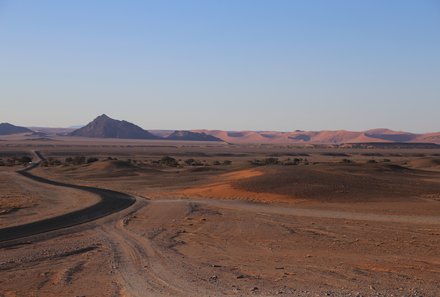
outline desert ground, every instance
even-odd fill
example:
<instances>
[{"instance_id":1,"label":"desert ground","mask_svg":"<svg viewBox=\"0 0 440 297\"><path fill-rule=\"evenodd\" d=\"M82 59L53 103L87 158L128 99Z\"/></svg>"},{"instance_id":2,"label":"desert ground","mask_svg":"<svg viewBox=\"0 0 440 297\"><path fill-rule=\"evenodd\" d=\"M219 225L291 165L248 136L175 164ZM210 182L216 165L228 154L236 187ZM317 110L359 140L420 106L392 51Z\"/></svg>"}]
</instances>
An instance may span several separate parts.
<instances>
[{"instance_id":1,"label":"desert ground","mask_svg":"<svg viewBox=\"0 0 440 297\"><path fill-rule=\"evenodd\" d=\"M440 296L440 149L420 146L324 146L304 146L164 141L93 139L65 137L33 139L6 137L0 141L0 285L0 296L300 296ZM22 161L24 156L32 159L32 163ZM126 199L126 204L118 204L119 199ZM116 199L108 203L108 195Z\"/></svg>"}]
</instances>

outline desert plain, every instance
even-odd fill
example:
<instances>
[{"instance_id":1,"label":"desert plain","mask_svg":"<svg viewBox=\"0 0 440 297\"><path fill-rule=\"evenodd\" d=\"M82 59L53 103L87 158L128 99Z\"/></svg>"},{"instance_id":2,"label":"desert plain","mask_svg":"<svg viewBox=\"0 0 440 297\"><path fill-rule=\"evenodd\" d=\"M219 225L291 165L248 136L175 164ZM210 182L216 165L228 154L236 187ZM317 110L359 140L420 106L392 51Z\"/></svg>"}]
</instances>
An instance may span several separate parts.
<instances>
[{"instance_id":1,"label":"desert plain","mask_svg":"<svg viewBox=\"0 0 440 297\"><path fill-rule=\"evenodd\" d=\"M0 140L0 223L0 296L299 296L440 296L440 148L420 145L317 145L299 146L276 144L235 144L208 142L97 139L58 137L50 139L21 139L17 137ZM102 204L104 194L95 189L106 189L105 195L132 200L122 207L84 214L83 210ZM73 212L79 214L73 218L65 215ZM24 235L22 225L29 226Z\"/></svg>"}]
</instances>

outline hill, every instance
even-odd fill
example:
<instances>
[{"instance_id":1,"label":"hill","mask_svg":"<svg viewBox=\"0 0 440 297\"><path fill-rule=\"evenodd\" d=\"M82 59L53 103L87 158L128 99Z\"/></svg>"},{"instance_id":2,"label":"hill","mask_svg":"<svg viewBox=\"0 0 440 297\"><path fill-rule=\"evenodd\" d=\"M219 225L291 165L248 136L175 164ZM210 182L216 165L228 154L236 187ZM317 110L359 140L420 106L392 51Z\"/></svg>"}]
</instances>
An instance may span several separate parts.
<instances>
[{"instance_id":1,"label":"hill","mask_svg":"<svg viewBox=\"0 0 440 297\"><path fill-rule=\"evenodd\" d=\"M0 123L0 135L9 135L22 133L33 132L33 131L27 128L13 125L8 123Z\"/></svg>"},{"instance_id":2,"label":"hill","mask_svg":"<svg viewBox=\"0 0 440 297\"><path fill-rule=\"evenodd\" d=\"M113 119L104 114L95 119L91 122L85 126L74 131L68 134L70 136L90 137L95 138L112 138L135 139L160 139L160 137L156 136L136 125L126 121L122 121Z\"/></svg>"},{"instance_id":3,"label":"hill","mask_svg":"<svg viewBox=\"0 0 440 297\"><path fill-rule=\"evenodd\" d=\"M166 139L171 140L178 140L199 141L223 141L223 140L217 137L210 135L207 134L203 132L182 131L176 131L166 137Z\"/></svg>"}]
</instances>

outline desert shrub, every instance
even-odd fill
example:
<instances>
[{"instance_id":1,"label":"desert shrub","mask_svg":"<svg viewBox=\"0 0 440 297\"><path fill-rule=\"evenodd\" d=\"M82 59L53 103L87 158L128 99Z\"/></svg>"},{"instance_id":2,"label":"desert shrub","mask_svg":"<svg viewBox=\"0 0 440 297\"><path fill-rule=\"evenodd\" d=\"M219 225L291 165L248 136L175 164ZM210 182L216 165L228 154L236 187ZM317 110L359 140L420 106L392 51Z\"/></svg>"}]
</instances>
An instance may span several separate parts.
<instances>
[{"instance_id":1,"label":"desert shrub","mask_svg":"<svg viewBox=\"0 0 440 297\"><path fill-rule=\"evenodd\" d=\"M264 164L267 165L274 165L279 164L279 160L278 158L270 157L271 158L267 158L264 160Z\"/></svg>"},{"instance_id":2,"label":"desert shrub","mask_svg":"<svg viewBox=\"0 0 440 297\"><path fill-rule=\"evenodd\" d=\"M389 159L382 159L384 160L382 161L387 163L392 161Z\"/></svg>"},{"instance_id":3,"label":"desert shrub","mask_svg":"<svg viewBox=\"0 0 440 297\"><path fill-rule=\"evenodd\" d=\"M368 163L372 163L370 164L377 163L377 161L373 159L371 159L366 162Z\"/></svg>"},{"instance_id":4,"label":"desert shrub","mask_svg":"<svg viewBox=\"0 0 440 297\"><path fill-rule=\"evenodd\" d=\"M27 156L22 156L24 157L21 157L18 159L20 163L25 164L32 162L32 159L31 158Z\"/></svg>"},{"instance_id":5,"label":"desert shrub","mask_svg":"<svg viewBox=\"0 0 440 297\"><path fill-rule=\"evenodd\" d=\"M189 166L203 166L204 164L203 162L207 162L204 160L202 161L191 158L186 160L185 159L184 163Z\"/></svg>"},{"instance_id":6,"label":"desert shrub","mask_svg":"<svg viewBox=\"0 0 440 297\"><path fill-rule=\"evenodd\" d=\"M289 166L293 165L297 165L300 164L303 159L301 158L293 158L295 159L288 158L287 160L282 163L282 165Z\"/></svg>"},{"instance_id":7,"label":"desert shrub","mask_svg":"<svg viewBox=\"0 0 440 297\"><path fill-rule=\"evenodd\" d=\"M55 158L51 157L50 156L47 160L48 167L49 166L57 166L62 164L63 163L59 160Z\"/></svg>"},{"instance_id":8,"label":"desert shrub","mask_svg":"<svg viewBox=\"0 0 440 297\"><path fill-rule=\"evenodd\" d=\"M231 165L232 163L232 161L230 160L224 160L223 163L223 165Z\"/></svg>"},{"instance_id":9,"label":"desert shrub","mask_svg":"<svg viewBox=\"0 0 440 297\"><path fill-rule=\"evenodd\" d=\"M68 157L65 159L65 163L68 164L72 163L73 162L73 158L72 157Z\"/></svg>"},{"instance_id":10,"label":"desert shrub","mask_svg":"<svg viewBox=\"0 0 440 297\"><path fill-rule=\"evenodd\" d=\"M250 161L252 165L261 166L269 165L273 165L280 164L279 160L280 159L271 157L272 158L267 158L262 160L258 159L253 159L255 160Z\"/></svg>"},{"instance_id":11,"label":"desert shrub","mask_svg":"<svg viewBox=\"0 0 440 297\"><path fill-rule=\"evenodd\" d=\"M12 157L7 159L6 161L2 160L5 164L6 166L10 166L26 164L30 163L32 160L30 157L26 156L14 156Z\"/></svg>"},{"instance_id":12,"label":"desert shrub","mask_svg":"<svg viewBox=\"0 0 440 297\"><path fill-rule=\"evenodd\" d=\"M216 166L221 165L220 161L216 160L214 162L213 160L213 165L214 165Z\"/></svg>"},{"instance_id":13,"label":"desert shrub","mask_svg":"<svg viewBox=\"0 0 440 297\"><path fill-rule=\"evenodd\" d=\"M345 158L340 161L343 163L347 163L348 164L353 163L353 161L347 158Z\"/></svg>"},{"instance_id":14,"label":"desert shrub","mask_svg":"<svg viewBox=\"0 0 440 297\"><path fill-rule=\"evenodd\" d=\"M192 166L195 161L195 159L191 158L190 159L186 159L184 162L185 164L190 166L191 164Z\"/></svg>"},{"instance_id":15,"label":"desert shrub","mask_svg":"<svg viewBox=\"0 0 440 297\"><path fill-rule=\"evenodd\" d=\"M178 165L178 164L177 160L169 156L163 156L159 162L159 163L163 165L173 167L177 167Z\"/></svg>"},{"instance_id":16,"label":"desert shrub","mask_svg":"<svg viewBox=\"0 0 440 297\"><path fill-rule=\"evenodd\" d=\"M339 157L349 157L350 155L344 153L334 152L327 152L320 154L324 156Z\"/></svg>"},{"instance_id":17,"label":"desert shrub","mask_svg":"<svg viewBox=\"0 0 440 297\"><path fill-rule=\"evenodd\" d=\"M262 160L256 159L254 159L250 161L251 164L257 166L263 166L264 164Z\"/></svg>"},{"instance_id":18,"label":"desert shrub","mask_svg":"<svg viewBox=\"0 0 440 297\"><path fill-rule=\"evenodd\" d=\"M293 161L294 165L296 165L300 164L303 159L301 158L294 158Z\"/></svg>"},{"instance_id":19,"label":"desert shrub","mask_svg":"<svg viewBox=\"0 0 440 297\"><path fill-rule=\"evenodd\" d=\"M61 163L60 161L52 157L49 157L47 160L48 166L53 166L58 165L58 162Z\"/></svg>"},{"instance_id":20,"label":"desert shrub","mask_svg":"<svg viewBox=\"0 0 440 297\"><path fill-rule=\"evenodd\" d=\"M6 165L4 161L2 160L0 160L0 166L5 166Z\"/></svg>"},{"instance_id":21,"label":"desert shrub","mask_svg":"<svg viewBox=\"0 0 440 297\"><path fill-rule=\"evenodd\" d=\"M92 157L88 158L86 162L87 162L87 164L93 163L94 162L99 161L99 159L95 157Z\"/></svg>"},{"instance_id":22,"label":"desert shrub","mask_svg":"<svg viewBox=\"0 0 440 297\"><path fill-rule=\"evenodd\" d=\"M73 159L73 164L76 165L81 165L86 163L86 157L82 156L75 156Z\"/></svg>"}]
</instances>

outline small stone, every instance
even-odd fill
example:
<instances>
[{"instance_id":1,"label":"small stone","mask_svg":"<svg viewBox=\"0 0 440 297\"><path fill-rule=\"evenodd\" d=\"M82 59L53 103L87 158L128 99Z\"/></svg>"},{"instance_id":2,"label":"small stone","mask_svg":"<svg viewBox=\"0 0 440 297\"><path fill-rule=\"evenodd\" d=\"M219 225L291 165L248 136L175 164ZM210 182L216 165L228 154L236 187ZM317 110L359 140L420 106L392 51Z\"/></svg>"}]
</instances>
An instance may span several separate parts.
<instances>
[{"instance_id":1,"label":"small stone","mask_svg":"<svg viewBox=\"0 0 440 297\"><path fill-rule=\"evenodd\" d=\"M222 266L217 264L213 264L212 267L217 268L223 267Z\"/></svg>"},{"instance_id":2,"label":"small stone","mask_svg":"<svg viewBox=\"0 0 440 297\"><path fill-rule=\"evenodd\" d=\"M245 275L241 274L237 276L237 279L241 279L245 278Z\"/></svg>"}]
</instances>

